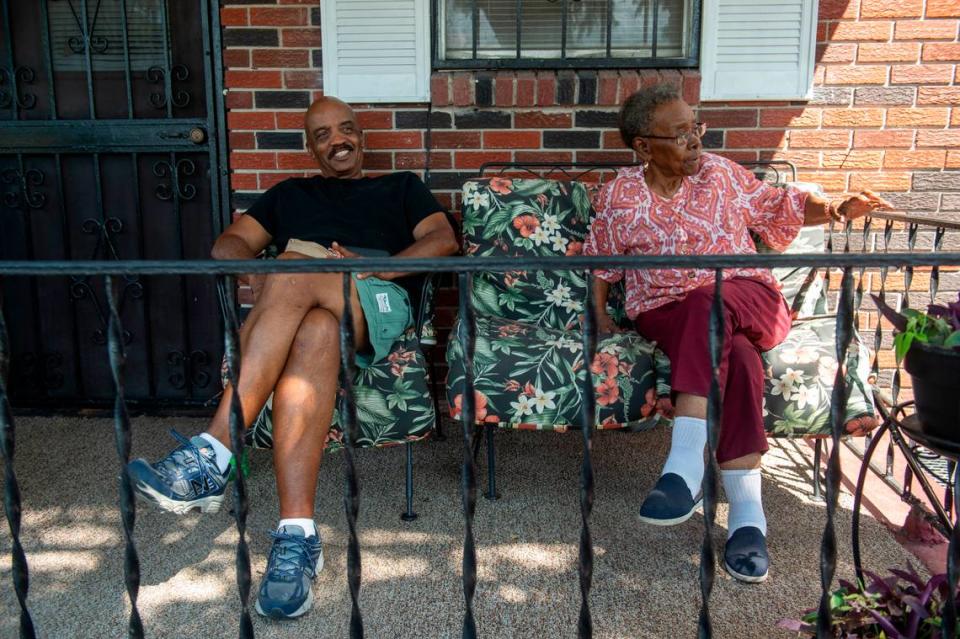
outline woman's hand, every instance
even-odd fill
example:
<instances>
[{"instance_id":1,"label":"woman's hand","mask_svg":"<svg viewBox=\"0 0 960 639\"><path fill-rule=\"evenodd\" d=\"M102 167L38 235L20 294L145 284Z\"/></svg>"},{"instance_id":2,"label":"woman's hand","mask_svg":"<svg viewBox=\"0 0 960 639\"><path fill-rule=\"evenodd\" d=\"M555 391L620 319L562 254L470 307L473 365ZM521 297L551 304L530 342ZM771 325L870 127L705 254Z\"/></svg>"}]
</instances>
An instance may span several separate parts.
<instances>
[{"instance_id":1,"label":"woman's hand","mask_svg":"<svg viewBox=\"0 0 960 639\"><path fill-rule=\"evenodd\" d=\"M618 326L605 310L598 309L596 314L597 328L598 333L605 334L611 334L616 333L620 330Z\"/></svg>"},{"instance_id":2,"label":"woman's hand","mask_svg":"<svg viewBox=\"0 0 960 639\"><path fill-rule=\"evenodd\" d=\"M864 190L858 195L853 196L840 203L835 209L841 220L853 220L869 214L876 210L889 209L893 208L892 204L870 190Z\"/></svg>"}]
</instances>

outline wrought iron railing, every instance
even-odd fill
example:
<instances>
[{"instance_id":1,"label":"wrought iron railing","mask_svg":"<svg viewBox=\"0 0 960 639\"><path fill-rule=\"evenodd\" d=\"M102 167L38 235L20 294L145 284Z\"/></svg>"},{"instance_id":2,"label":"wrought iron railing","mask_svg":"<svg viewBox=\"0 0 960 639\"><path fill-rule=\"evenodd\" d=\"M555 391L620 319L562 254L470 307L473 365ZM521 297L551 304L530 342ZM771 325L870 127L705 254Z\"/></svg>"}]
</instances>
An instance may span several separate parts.
<instances>
[{"instance_id":1,"label":"wrought iron railing","mask_svg":"<svg viewBox=\"0 0 960 639\"><path fill-rule=\"evenodd\" d=\"M371 258L336 260L77 262L0 262L0 277L45 277L75 275L105 278L110 313L107 347L115 382L115 434L120 470L120 512L126 540L124 579L131 606L127 632L131 638L145 636L138 609L139 563L134 536L135 502L126 470L131 434L124 395L124 347L116 297L113 293L115 275L168 275L217 276L230 380L235 385L240 373L237 309L233 299L235 273L343 272L344 294L349 293L350 272L389 270L459 273L460 310L467 327L459 339L467 360L467 377L462 410L463 452L461 491L464 515L463 588L465 607L462 636L469 639L479 634L473 612L477 567L473 525L476 496L476 473L471 449L475 412L471 363L475 340L473 310L470 302L471 272L516 270L519 261L526 270L650 269L694 266L715 271L715 294L710 321L710 342L713 380L708 403L709 462L704 481L704 530L699 577L702 600L698 625L699 637L712 637L710 600L716 569L712 536L717 504L717 469L715 454L720 418L719 356L723 337L722 314L723 268L803 266L841 270L837 307L837 361L844 362L855 326L856 309L862 296L862 274L868 269L886 272L896 266L911 274L916 267L931 267L931 282L937 282L940 266L960 266L960 252L913 252L764 255L654 256L503 258ZM0 312L0 443L5 475L4 491L5 511L12 538L12 579L20 608L20 637L37 637L29 606L29 568L21 541L21 498L15 470L15 423L7 395L10 349L3 316ZM830 593L835 575L838 545L835 524L841 475L839 448L848 393L843 367L837 367L830 420L832 445L827 466L826 487L827 515L820 548L821 588L818 635L826 638L830 632ZM593 380L585 373L582 391L586 399L582 415L583 455L579 488L581 523L578 570L581 598L578 637L593 636L590 601L594 557L589 524L594 495L591 455ZM352 400L345 426L345 508L349 529L347 577L352 602L350 637L363 637L364 629L360 604L361 550L357 534L359 502L358 477L353 461L353 443L358 431ZM245 532L248 506L243 474L238 472L234 488L236 523L239 535L236 553L236 573L239 595L239 637L254 637L248 602L251 585L250 564ZM353 379L354 339L348 310L341 321L341 367L347 380ZM583 339L586 356L594 351L597 336L593 300L587 295ZM242 421L239 399L232 400L230 434L234 455L243 455ZM949 604L943 612L945 636L954 636L957 623L956 612ZM960 564L949 562L948 584L955 592ZM950 558L958 554L960 540L956 528L950 539ZM861 274L859 287L854 285L854 271Z\"/></svg>"}]
</instances>

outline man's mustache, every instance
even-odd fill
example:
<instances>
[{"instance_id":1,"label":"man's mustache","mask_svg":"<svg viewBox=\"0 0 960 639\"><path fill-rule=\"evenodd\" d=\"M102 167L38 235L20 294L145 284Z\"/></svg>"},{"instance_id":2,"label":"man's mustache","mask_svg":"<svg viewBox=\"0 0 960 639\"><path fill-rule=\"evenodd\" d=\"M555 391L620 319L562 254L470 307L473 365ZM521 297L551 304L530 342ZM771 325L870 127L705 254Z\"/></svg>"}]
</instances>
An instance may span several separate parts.
<instances>
[{"instance_id":1,"label":"man's mustache","mask_svg":"<svg viewBox=\"0 0 960 639\"><path fill-rule=\"evenodd\" d=\"M353 151L354 149L353 145L349 144L342 144L331 148L328 154L328 159L332 159L333 156L343 150Z\"/></svg>"}]
</instances>

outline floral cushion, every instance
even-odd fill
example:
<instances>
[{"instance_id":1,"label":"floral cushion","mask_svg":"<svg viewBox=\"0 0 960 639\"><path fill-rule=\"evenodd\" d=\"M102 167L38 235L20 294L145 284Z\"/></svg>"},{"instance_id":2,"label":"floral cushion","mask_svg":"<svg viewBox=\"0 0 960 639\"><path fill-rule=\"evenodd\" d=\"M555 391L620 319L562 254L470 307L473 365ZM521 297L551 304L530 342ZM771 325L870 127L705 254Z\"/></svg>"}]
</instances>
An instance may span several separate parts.
<instances>
[{"instance_id":1,"label":"floral cushion","mask_svg":"<svg viewBox=\"0 0 960 639\"><path fill-rule=\"evenodd\" d=\"M493 423L505 428L563 431L581 425L582 385L585 373L580 330L565 331L497 317L477 315L474 363L477 423ZM622 332L600 339L591 369L596 405L594 422L597 429L624 428L643 430L656 426L660 418L656 410L658 397L669 394L669 363L664 355L636 333ZM460 419L465 373L460 342L463 326L458 319L447 348L449 401L452 417Z\"/></svg>"},{"instance_id":2,"label":"floral cushion","mask_svg":"<svg viewBox=\"0 0 960 639\"><path fill-rule=\"evenodd\" d=\"M481 272L472 276L472 302L477 316L475 366L478 422L497 423L502 427L559 430L580 425L581 386L584 374L580 322L588 292L583 272L518 270L505 273ZM584 184L545 179L513 179L496 177L466 181L463 190L463 238L465 255L526 257L580 254L592 214L589 194ZM658 398L668 394L669 365L664 355L643 338L633 332L614 335L600 341L592 369L597 402L596 423L598 428L649 428L658 422ZM457 339L463 326L458 319L447 352L448 374L448 400L453 416L459 416L464 382L463 356ZM612 287L609 312L616 320L624 320L622 287Z\"/></svg>"},{"instance_id":3,"label":"floral cushion","mask_svg":"<svg viewBox=\"0 0 960 639\"><path fill-rule=\"evenodd\" d=\"M357 408L359 436L354 445L360 447L382 447L420 440L429 435L435 424L435 411L429 388L426 360L418 345L413 328L395 342L387 358L365 369L357 369L353 390ZM245 444L257 448L273 448L272 394L266 405L246 434ZM346 418L345 392L341 386L326 446L327 451L340 449L343 445L343 428Z\"/></svg>"},{"instance_id":4,"label":"floral cushion","mask_svg":"<svg viewBox=\"0 0 960 639\"><path fill-rule=\"evenodd\" d=\"M763 355L766 372L763 414L766 429L770 435L791 437L830 435L830 406L837 366L835 346L836 317L822 317L797 321L783 343ZM845 428L848 433L855 434L868 431L877 425L870 380L870 353L859 334L855 332L847 356L846 381L849 394L845 417Z\"/></svg>"}]
</instances>

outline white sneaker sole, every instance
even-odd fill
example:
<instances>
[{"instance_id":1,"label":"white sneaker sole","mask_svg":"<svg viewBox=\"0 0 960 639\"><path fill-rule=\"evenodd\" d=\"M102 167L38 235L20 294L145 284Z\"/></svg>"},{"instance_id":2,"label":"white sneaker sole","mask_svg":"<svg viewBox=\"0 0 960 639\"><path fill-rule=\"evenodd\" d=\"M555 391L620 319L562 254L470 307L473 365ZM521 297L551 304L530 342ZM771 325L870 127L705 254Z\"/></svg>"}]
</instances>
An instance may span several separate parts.
<instances>
[{"instance_id":1,"label":"white sneaker sole","mask_svg":"<svg viewBox=\"0 0 960 639\"><path fill-rule=\"evenodd\" d=\"M136 492L142 497L157 505L162 510L180 515L185 514L194 509L198 509L203 513L218 513L224 500L224 495L207 497L189 501L181 501L172 499L160 493L150 486L139 482L136 486Z\"/></svg>"},{"instance_id":2,"label":"white sneaker sole","mask_svg":"<svg viewBox=\"0 0 960 639\"><path fill-rule=\"evenodd\" d=\"M638 519L640 522L656 526L660 526L664 527L676 525L684 522L691 518L693 514L702 508L702 499L694 504L690 511L678 517L670 519L663 519L649 518L642 515L638 515Z\"/></svg>"},{"instance_id":3,"label":"white sneaker sole","mask_svg":"<svg viewBox=\"0 0 960 639\"><path fill-rule=\"evenodd\" d=\"M769 575L769 571L761 576L750 576L741 574L732 569L726 561L723 561L725 569L734 579L747 583L762 583L766 581Z\"/></svg>"},{"instance_id":4,"label":"white sneaker sole","mask_svg":"<svg viewBox=\"0 0 960 639\"><path fill-rule=\"evenodd\" d=\"M313 600L312 585L308 591L307 596L303 604L291 614L285 614L278 608L271 609L269 612L262 609L258 596L255 606L255 610L259 615L277 620L297 618L305 614L312 606ZM323 555L321 550L317 563L315 574L317 574L323 569L324 563Z\"/></svg>"}]
</instances>

